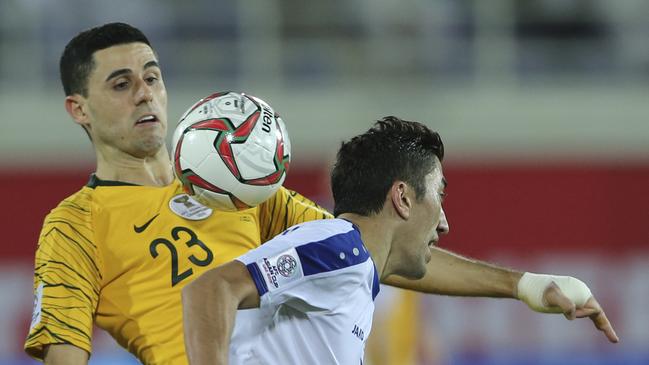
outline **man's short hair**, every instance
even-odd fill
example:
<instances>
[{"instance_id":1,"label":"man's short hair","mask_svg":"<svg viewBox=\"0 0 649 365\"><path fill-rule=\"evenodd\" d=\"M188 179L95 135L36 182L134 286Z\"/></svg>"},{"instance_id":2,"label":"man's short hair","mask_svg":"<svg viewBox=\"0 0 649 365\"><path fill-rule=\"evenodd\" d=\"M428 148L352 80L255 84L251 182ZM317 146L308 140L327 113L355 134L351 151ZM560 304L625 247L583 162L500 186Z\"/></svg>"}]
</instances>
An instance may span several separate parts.
<instances>
[{"instance_id":1,"label":"man's short hair","mask_svg":"<svg viewBox=\"0 0 649 365\"><path fill-rule=\"evenodd\" d=\"M403 180L414 188L417 199L421 199L426 191L425 178L435 167L435 156L442 162L444 155L444 148L440 135L419 122L405 121L393 116L387 116L376 122L373 127L363 134L357 136L342 144L337 154L337 158L331 174L331 183L334 201L334 216L344 213L354 213L367 216L380 212L390 188L395 181Z\"/></svg>"},{"instance_id":2,"label":"man's short hair","mask_svg":"<svg viewBox=\"0 0 649 365\"><path fill-rule=\"evenodd\" d=\"M95 66L94 61L93 54L97 51L117 45L139 42L151 46L149 41L145 35L138 29L130 25L123 23L109 23L104 25L92 28L82 32L76 36L67 44L63 53L60 59L60 74L61 80L66 96L74 94L80 94L86 97L88 93L88 82L89 76Z\"/></svg>"}]
</instances>

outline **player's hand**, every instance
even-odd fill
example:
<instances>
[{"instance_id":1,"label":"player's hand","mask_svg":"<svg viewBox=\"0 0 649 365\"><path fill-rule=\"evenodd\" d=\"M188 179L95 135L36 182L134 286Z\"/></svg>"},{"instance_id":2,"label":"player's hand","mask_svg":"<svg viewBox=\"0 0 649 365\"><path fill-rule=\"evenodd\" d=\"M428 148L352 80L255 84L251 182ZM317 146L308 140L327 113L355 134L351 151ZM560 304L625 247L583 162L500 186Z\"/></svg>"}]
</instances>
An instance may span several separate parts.
<instances>
[{"instance_id":1,"label":"player's hand","mask_svg":"<svg viewBox=\"0 0 649 365\"><path fill-rule=\"evenodd\" d=\"M551 282L544 291L543 296L543 301L550 307L560 308L565 317L570 320L577 318L590 318L597 329L603 332L610 342L617 343L619 339L614 330L604 311L593 295L581 306L578 306L564 294L556 283Z\"/></svg>"}]
</instances>

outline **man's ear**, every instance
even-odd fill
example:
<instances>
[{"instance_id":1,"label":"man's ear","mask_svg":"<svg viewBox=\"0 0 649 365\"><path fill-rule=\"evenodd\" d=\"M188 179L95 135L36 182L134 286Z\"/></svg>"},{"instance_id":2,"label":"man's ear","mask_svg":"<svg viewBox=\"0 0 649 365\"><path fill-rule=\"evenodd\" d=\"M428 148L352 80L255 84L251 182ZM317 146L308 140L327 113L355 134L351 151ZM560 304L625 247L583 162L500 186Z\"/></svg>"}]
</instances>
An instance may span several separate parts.
<instances>
[{"instance_id":1,"label":"man's ear","mask_svg":"<svg viewBox=\"0 0 649 365\"><path fill-rule=\"evenodd\" d=\"M410 213L412 206L412 201L409 195L410 186L406 183L402 181L395 181L392 185L389 192L390 199L393 206L396 212L401 218L405 220L409 219Z\"/></svg>"},{"instance_id":2,"label":"man's ear","mask_svg":"<svg viewBox=\"0 0 649 365\"><path fill-rule=\"evenodd\" d=\"M64 103L65 109L75 122L83 127L88 131L90 128L89 120L86 110L87 106L86 101L84 97L78 94L74 94L72 95L66 96Z\"/></svg>"}]
</instances>

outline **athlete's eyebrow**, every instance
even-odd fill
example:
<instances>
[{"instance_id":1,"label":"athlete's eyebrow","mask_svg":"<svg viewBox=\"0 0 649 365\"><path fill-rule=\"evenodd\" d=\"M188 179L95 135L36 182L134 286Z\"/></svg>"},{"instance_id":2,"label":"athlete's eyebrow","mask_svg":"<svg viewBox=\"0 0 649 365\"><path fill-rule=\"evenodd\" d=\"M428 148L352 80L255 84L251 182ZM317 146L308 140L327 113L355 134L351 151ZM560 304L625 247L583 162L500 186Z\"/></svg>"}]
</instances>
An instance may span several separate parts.
<instances>
[{"instance_id":1,"label":"athlete's eyebrow","mask_svg":"<svg viewBox=\"0 0 649 365\"><path fill-rule=\"evenodd\" d=\"M112 72L106 79L106 81L108 81L112 79L123 75L132 73L132 70L130 69L119 69L117 70Z\"/></svg>"},{"instance_id":2,"label":"athlete's eyebrow","mask_svg":"<svg viewBox=\"0 0 649 365\"><path fill-rule=\"evenodd\" d=\"M143 69L146 69L151 67L155 67L160 68L160 67L157 61L153 60L151 60L144 65Z\"/></svg>"},{"instance_id":3,"label":"athlete's eyebrow","mask_svg":"<svg viewBox=\"0 0 649 365\"><path fill-rule=\"evenodd\" d=\"M127 68L123 68L125 69L119 69L114 71L107 77L106 81L108 81L114 78L127 74L132 73L132 70ZM148 62L143 66L143 70L151 67L159 67L158 61L152 60Z\"/></svg>"}]
</instances>

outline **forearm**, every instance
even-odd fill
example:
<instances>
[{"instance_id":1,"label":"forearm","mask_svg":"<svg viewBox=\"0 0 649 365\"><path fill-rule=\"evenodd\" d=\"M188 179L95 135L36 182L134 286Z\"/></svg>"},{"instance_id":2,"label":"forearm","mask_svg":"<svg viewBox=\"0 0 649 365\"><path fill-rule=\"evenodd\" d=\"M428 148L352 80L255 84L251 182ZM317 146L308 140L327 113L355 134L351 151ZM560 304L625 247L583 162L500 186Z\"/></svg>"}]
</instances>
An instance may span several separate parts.
<instances>
[{"instance_id":1,"label":"forearm","mask_svg":"<svg viewBox=\"0 0 649 365\"><path fill-rule=\"evenodd\" d=\"M185 287L182 292L184 332L186 350L189 361L191 365L212 364L228 364L228 359L230 338L233 329L236 312L239 303L232 295L229 283L211 272L208 272Z\"/></svg>"},{"instance_id":2,"label":"forearm","mask_svg":"<svg viewBox=\"0 0 649 365\"><path fill-rule=\"evenodd\" d=\"M84 350L69 344L55 344L47 346L45 351L44 360L44 364L49 365L86 365L88 362L88 353Z\"/></svg>"},{"instance_id":3,"label":"forearm","mask_svg":"<svg viewBox=\"0 0 649 365\"><path fill-rule=\"evenodd\" d=\"M427 293L445 295L462 296L498 297L517 298L517 285L522 273L517 271L464 257L439 248L432 248L432 257L427 266L427 272L423 279L411 280L393 275L383 280L385 284Z\"/></svg>"}]
</instances>

